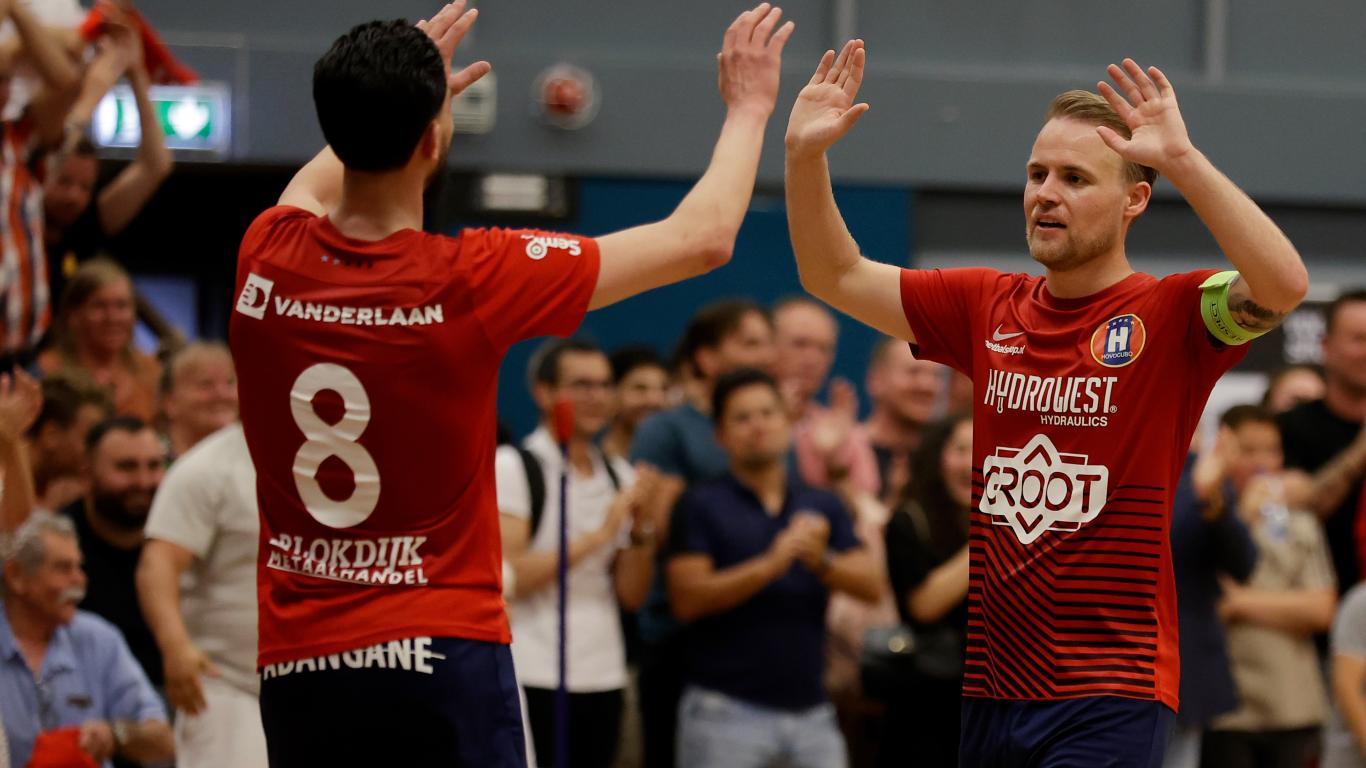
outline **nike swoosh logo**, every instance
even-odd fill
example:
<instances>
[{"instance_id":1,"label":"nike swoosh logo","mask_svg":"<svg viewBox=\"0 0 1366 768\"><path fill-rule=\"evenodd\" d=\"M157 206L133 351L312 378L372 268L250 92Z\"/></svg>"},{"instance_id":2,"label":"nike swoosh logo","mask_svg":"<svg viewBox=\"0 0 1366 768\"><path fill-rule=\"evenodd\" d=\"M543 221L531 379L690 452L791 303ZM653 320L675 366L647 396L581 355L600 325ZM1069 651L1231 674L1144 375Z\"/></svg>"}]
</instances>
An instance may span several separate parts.
<instances>
[{"instance_id":1,"label":"nike swoosh logo","mask_svg":"<svg viewBox=\"0 0 1366 768\"><path fill-rule=\"evenodd\" d=\"M1004 324L1000 324L993 334L993 341L999 342L1024 335L1024 332L1016 332L1007 334L1003 334L1001 331Z\"/></svg>"}]
</instances>

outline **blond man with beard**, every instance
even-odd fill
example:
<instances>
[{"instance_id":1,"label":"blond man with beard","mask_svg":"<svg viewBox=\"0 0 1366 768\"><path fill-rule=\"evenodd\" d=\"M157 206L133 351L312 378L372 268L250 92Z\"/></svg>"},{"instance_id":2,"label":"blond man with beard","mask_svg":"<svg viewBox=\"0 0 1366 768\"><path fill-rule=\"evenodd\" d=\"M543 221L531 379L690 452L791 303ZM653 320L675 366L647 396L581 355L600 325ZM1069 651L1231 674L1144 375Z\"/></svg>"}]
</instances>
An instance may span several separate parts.
<instances>
[{"instance_id":1,"label":"blond man with beard","mask_svg":"<svg viewBox=\"0 0 1366 768\"><path fill-rule=\"evenodd\" d=\"M803 285L812 295L911 345L918 357L942 362L972 377L975 386L973 464L982 475L974 484L968 629L960 758L963 765L1100 765L1147 767L1160 765L1176 713L1179 681L1176 602L1169 537L1174 491L1195 425L1216 379L1244 356L1247 342L1277 325L1304 298L1309 278L1297 251L1271 220L1191 143L1171 84L1161 72L1126 59L1095 92L1069 91L1053 100L1027 161L1023 203L1029 252L1046 269L1043 277L981 269L909 270L865 259L845 227L833 197L826 153L869 108L855 103L866 63L863 42L853 39L839 55L827 52L793 108L786 138L788 223ZM1201 270L1160 279L1134 271L1124 250L1128 229L1146 209L1158 174L1166 176L1196 211L1237 271Z\"/></svg>"}]
</instances>

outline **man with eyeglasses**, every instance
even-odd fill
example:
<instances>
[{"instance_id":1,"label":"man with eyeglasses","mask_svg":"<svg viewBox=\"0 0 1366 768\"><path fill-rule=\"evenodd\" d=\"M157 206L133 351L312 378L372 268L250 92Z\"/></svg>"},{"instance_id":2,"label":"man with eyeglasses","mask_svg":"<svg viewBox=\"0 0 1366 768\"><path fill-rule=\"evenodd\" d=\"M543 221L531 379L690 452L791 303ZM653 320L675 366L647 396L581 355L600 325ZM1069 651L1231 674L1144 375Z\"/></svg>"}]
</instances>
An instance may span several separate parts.
<instances>
[{"instance_id":1,"label":"man with eyeglasses","mask_svg":"<svg viewBox=\"0 0 1366 768\"><path fill-rule=\"evenodd\" d=\"M654 493L656 473L643 467L639 474L621 458L607 456L592 439L610 423L616 402L609 358L594 343L578 340L554 340L539 350L530 364L531 389L542 416L541 426L523 441L521 449L503 445L496 453L495 466L504 555L515 583L509 591L513 634L512 655L527 698L529 724L536 754L544 765L555 761L554 700L558 684L558 540L561 508L559 476L567 470L568 561L566 686L569 692L570 741L568 765L607 768L613 763L620 740L627 676L624 639L618 616L620 606L634 612L643 604L651 583L656 540L644 499ZM574 412L567 467L554 433L555 403L562 400L572 403Z\"/></svg>"},{"instance_id":2,"label":"man with eyeglasses","mask_svg":"<svg viewBox=\"0 0 1366 768\"><path fill-rule=\"evenodd\" d=\"M36 757L44 764L98 764L109 767L114 756L145 764L171 761L175 752L165 709L117 628L95 615L75 609L85 594L86 582L74 526L69 519L48 513L36 513L17 531L4 566L3 610L0 614L0 715L9 744L11 765L26 766Z\"/></svg>"}]
</instances>

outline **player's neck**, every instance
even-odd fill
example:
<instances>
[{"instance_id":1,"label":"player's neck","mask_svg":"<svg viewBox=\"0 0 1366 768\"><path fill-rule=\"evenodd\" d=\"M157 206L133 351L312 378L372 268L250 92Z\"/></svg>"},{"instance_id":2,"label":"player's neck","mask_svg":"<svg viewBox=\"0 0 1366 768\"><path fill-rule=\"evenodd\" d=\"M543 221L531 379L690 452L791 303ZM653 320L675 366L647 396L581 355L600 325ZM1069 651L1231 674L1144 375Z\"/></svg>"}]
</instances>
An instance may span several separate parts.
<instances>
[{"instance_id":1,"label":"player's neck","mask_svg":"<svg viewBox=\"0 0 1366 768\"><path fill-rule=\"evenodd\" d=\"M783 461L777 460L757 466L732 463L732 472L740 484L752 491L761 502L765 508L774 513L780 510L786 493L786 468Z\"/></svg>"},{"instance_id":2,"label":"player's neck","mask_svg":"<svg viewBox=\"0 0 1366 768\"><path fill-rule=\"evenodd\" d=\"M365 241L381 240L403 230L421 230L423 221L423 185L411 183L406 170L381 174L361 173L347 170L345 174L341 199L336 208L329 212L330 221L337 230L349 238Z\"/></svg>"},{"instance_id":3,"label":"player's neck","mask_svg":"<svg viewBox=\"0 0 1366 768\"><path fill-rule=\"evenodd\" d=\"M12 633L26 662L32 671L38 672L41 668L47 647L57 627L35 612L30 610L15 598L4 602L3 608Z\"/></svg>"},{"instance_id":4,"label":"player's neck","mask_svg":"<svg viewBox=\"0 0 1366 768\"><path fill-rule=\"evenodd\" d=\"M1134 273L1121 246L1117 252L1099 256L1074 268L1064 271L1046 270L1046 288L1051 296L1061 299L1083 298L1096 294L1116 284Z\"/></svg>"},{"instance_id":5,"label":"player's neck","mask_svg":"<svg viewBox=\"0 0 1366 768\"><path fill-rule=\"evenodd\" d=\"M1326 384L1324 397L1325 405L1331 413L1347 421L1354 422L1366 421L1366 390L1360 390L1346 385L1335 377L1329 376Z\"/></svg>"},{"instance_id":6,"label":"player's neck","mask_svg":"<svg viewBox=\"0 0 1366 768\"><path fill-rule=\"evenodd\" d=\"M173 455L177 457L182 456L195 444L206 435L195 434L190 428L181 423L174 423L169 426L167 433Z\"/></svg>"},{"instance_id":7,"label":"player's neck","mask_svg":"<svg viewBox=\"0 0 1366 768\"><path fill-rule=\"evenodd\" d=\"M686 401L693 406L696 410L705 415L711 415L711 397L714 386L714 380L688 379L683 384L684 394Z\"/></svg>"},{"instance_id":8,"label":"player's neck","mask_svg":"<svg viewBox=\"0 0 1366 768\"><path fill-rule=\"evenodd\" d=\"M889 409L878 405L865 423L870 442L875 446L900 451L913 450L919 443L922 424L901 418Z\"/></svg>"},{"instance_id":9,"label":"player's neck","mask_svg":"<svg viewBox=\"0 0 1366 768\"><path fill-rule=\"evenodd\" d=\"M81 367L85 368L91 371L108 374L112 369L117 367L122 361L124 349L111 349L90 345L79 347L76 351L75 356Z\"/></svg>"},{"instance_id":10,"label":"player's neck","mask_svg":"<svg viewBox=\"0 0 1366 768\"><path fill-rule=\"evenodd\" d=\"M144 532L142 528L128 528L112 523L95 510L94 505L87 496L85 507L87 521L90 525L93 532L104 542L117 549L129 551L137 549L144 541Z\"/></svg>"},{"instance_id":11,"label":"player's neck","mask_svg":"<svg viewBox=\"0 0 1366 768\"><path fill-rule=\"evenodd\" d=\"M620 420L615 420L600 444L601 448L608 457L628 459L631 443L633 438L634 427Z\"/></svg>"},{"instance_id":12,"label":"player's neck","mask_svg":"<svg viewBox=\"0 0 1366 768\"><path fill-rule=\"evenodd\" d=\"M575 437L570 440L568 447L568 454L569 464L578 476L585 477L591 477L594 472L591 450L591 441L584 437Z\"/></svg>"}]
</instances>

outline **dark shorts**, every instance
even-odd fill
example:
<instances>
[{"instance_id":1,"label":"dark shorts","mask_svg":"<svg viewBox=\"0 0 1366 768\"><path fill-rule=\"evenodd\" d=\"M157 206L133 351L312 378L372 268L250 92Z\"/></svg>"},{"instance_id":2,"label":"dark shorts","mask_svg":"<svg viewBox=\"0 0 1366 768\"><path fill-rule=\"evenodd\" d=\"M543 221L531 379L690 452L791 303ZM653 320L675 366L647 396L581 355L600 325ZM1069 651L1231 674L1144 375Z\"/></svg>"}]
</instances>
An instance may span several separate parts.
<instances>
[{"instance_id":1,"label":"dark shorts","mask_svg":"<svg viewBox=\"0 0 1366 768\"><path fill-rule=\"evenodd\" d=\"M261 672L261 708L271 768L405 765L462 768L526 768L525 745L517 685L510 650L506 645L452 638L415 638L314 659L270 665Z\"/></svg>"},{"instance_id":2,"label":"dark shorts","mask_svg":"<svg viewBox=\"0 0 1366 768\"><path fill-rule=\"evenodd\" d=\"M962 708L962 733L960 745L960 765L978 768L1160 768L1175 720L1175 713L1162 703L1114 697L1090 697L1052 701L1003 701L979 698L964 698Z\"/></svg>"}]
</instances>

